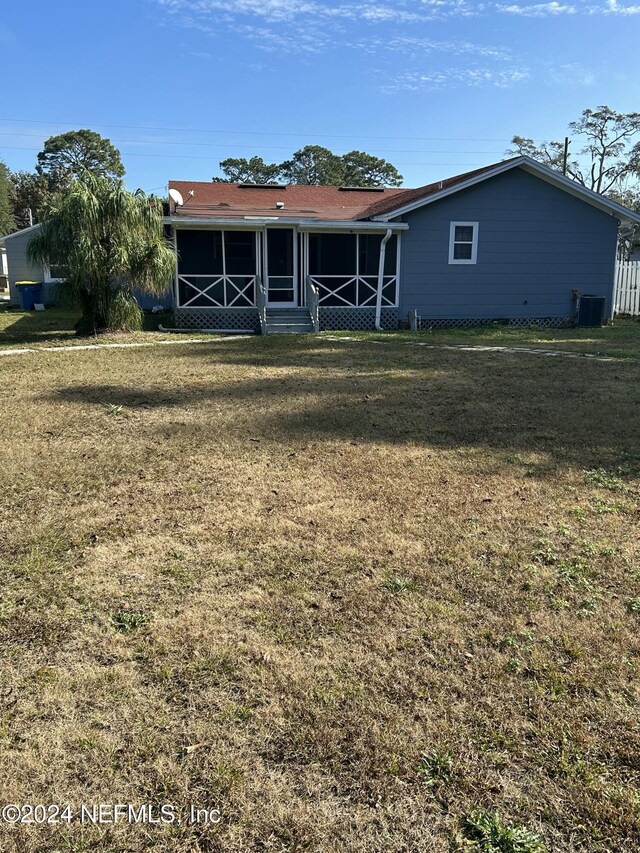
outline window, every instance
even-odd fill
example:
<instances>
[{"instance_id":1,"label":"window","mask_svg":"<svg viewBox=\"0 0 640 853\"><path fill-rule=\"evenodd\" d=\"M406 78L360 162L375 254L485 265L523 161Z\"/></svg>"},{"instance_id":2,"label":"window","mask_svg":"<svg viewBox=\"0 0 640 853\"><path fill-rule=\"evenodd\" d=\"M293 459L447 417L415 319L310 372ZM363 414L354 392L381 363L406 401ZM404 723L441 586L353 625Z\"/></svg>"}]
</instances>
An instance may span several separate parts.
<instances>
[{"instance_id":1,"label":"window","mask_svg":"<svg viewBox=\"0 0 640 853\"><path fill-rule=\"evenodd\" d=\"M451 222L450 227L449 260L449 264L477 264L478 232L479 226L477 222Z\"/></svg>"},{"instance_id":2,"label":"window","mask_svg":"<svg viewBox=\"0 0 640 853\"><path fill-rule=\"evenodd\" d=\"M64 265L51 265L44 267L44 279L46 283L52 283L65 281L67 274Z\"/></svg>"}]
</instances>

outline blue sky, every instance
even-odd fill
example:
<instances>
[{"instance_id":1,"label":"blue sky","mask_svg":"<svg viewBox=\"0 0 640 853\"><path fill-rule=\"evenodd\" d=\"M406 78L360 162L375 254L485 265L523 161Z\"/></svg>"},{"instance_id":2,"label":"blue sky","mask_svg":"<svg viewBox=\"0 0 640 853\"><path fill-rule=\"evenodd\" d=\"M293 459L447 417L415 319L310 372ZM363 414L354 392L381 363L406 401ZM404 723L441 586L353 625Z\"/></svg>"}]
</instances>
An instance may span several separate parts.
<instances>
[{"instance_id":1,"label":"blue sky","mask_svg":"<svg viewBox=\"0 0 640 853\"><path fill-rule=\"evenodd\" d=\"M224 157L259 154L269 161L280 161L305 144L323 144L339 153L356 148L390 159L405 177L405 186L415 186L501 159L514 133L540 139L564 137L568 122L586 108L605 103L621 112L638 111L640 0L580 0L480 2L469 0L112 0L108 2L41 1L6 5L0 23L5 85L0 103L0 155L12 169L33 169L37 152L48 135L87 126L109 137L122 152L128 186L160 191L169 179L209 180Z\"/></svg>"}]
</instances>

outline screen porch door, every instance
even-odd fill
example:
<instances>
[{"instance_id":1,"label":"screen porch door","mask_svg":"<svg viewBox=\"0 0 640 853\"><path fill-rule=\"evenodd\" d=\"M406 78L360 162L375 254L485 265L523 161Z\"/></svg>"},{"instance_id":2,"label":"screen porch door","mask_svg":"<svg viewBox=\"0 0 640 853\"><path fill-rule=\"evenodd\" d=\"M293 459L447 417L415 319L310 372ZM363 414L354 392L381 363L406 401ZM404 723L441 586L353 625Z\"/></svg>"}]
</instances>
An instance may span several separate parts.
<instances>
[{"instance_id":1,"label":"screen porch door","mask_svg":"<svg viewBox=\"0 0 640 853\"><path fill-rule=\"evenodd\" d=\"M268 306L289 307L298 307L298 241L294 229L286 228L267 228L266 233L266 280L267 302Z\"/></svg>"}]
</instances>

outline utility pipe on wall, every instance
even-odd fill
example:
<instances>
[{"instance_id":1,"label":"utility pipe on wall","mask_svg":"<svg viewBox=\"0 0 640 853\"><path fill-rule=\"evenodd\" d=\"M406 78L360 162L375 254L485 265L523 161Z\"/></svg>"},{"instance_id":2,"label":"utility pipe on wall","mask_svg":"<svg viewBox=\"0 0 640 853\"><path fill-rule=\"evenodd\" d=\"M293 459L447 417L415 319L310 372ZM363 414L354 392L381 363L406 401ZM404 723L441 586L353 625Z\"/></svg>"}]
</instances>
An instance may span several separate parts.
<instances>
[{"instance_id":1,"label":"utility pipe on wall","mask_svg":"<svg viewBox=\"0 0 640 853\"><path fill-rule=\"evenodd\" d=\"M387 229L386 233L381 242L379 264L377 290L375 320L375 329L378 331L383 331L381 324L381 313L384 271L386 251L386 245L392 235L392 229Z\"/></svg>"},{"instance_id":2,"label":"utility pipe on wall","mask_svg":"<svg viewBox=\"0 0 640 853\"><path fill-rule=\"evenodd\" d=\"M256 334L252 330L233 329L221 329L199 328L192 328L188 329L182 328L165 327L161 324L158 324L158 331L166 333L216 334L233 335L231 334L244 335Z\"/></svg>"}]
</instances>

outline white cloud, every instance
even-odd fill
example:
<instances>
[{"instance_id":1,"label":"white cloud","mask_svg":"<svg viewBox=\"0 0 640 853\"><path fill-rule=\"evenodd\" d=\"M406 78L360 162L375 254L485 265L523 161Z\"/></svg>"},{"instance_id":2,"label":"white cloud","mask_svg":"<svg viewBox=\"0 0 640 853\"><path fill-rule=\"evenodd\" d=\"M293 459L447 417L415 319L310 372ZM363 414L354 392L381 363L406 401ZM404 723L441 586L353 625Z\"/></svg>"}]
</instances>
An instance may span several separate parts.
<instances>
[{"instance_id":1,"label":"white cloud","mask_svg":"<svg viewBox=\"0 0 640 853\"><path fill-rule=\"evenodd\" d=\"M514 4L508 5L497 4L496 9L501 12L529 17L540 17L555 16L565 14L577 14L577 6L560 3L553 0L553 2L540 3L522 6Z\"/></svg>"},{"instance_id":2,"label":"white cloud","mask_svg":"<svg viewBox=\"0 0 640 853\"><path fill-rule=\"evenodd\" d=\"M212 37L219 37L225 32L231 32L252 42L260 49L269 52L284 50L291 53L319 54L338 45L370 52L376 38L372 33L378 28L390 33L392 38L408 27L446 18L452 16L468 16L473 11L466 0L421 0L417 3L407 0L379 0L371 3L348 0L238 0L147 0L164 12L165 20L176 26L201 32ZM358 25L358 32L368 34L353 41L343 28L349 23ZM396 48L387 48L390 37L376 41L380 56ZM470 47L454 51L460 53L468 52ZM449 42L448 49L453 49L453 44Z\"/></svg>"},{"instance_id":3,"label":"white cloud","mask_svg":"<svg viewBox=\"0 0 640 853\"><path fill-rule=\"evenodd\" d=\"M490 59L505 60L512 58L511 52L506 49L488 45L484 45L462 40L437 41L413 36L399 36L386 42L388 49L396 51L421 53L442 52L458 55L475 55Z\"/></svg>"},{"instance_id":4,"label":"white cloud","mask_svg":"<svg viewBox=\"0 0 640 853\"><path fill-rule=\"evenodd\" d=\"M323 34L299 28L289 33L275 30L271 28L246 25L242 25L236 28L238 32L256 43L259 47L268 52L281 51L286 51L290 53L300 52L304 53L317 54L321 53L327 49L328 45L327 39Z\"/></svg>"},{"instance_id":5,"label":"white cloud","mask_svg":"<svg viewBox=\"0 0 640 853\"><path fill-rule=\"evenodd\" d=\"M640 5L623 6L616 0L608 0L607 4L606 13L610 14L625 15L635 15L640 14Z\"/></svg>"},{"instance_id":6,"label":"white cloud","mask_svg":"<svg viewBox=\"0 0 640 853\"><path fill-rule=\"evenodd\" d=\"M453 16L468 16L477 14L478 6L472 7L464 0L423 0L417 5L406 0L395 2L388 0L374 4L364 2L356 3L339 0L329 3L318 0L154 0L158 5L174 16L184 14L197 17L212 17L220 14L231 17L253 16L271 22L290 22L306 18L355 20L377 23L400 23L425 22Z\"/></svg>"},{"instance_id":7,"label":"white cloud","mask_svg":"<svg viewBox=\"0 0 640 853\"><path fill-rule=\"evenodd\" d=\"M322 62L341 62L357 53L369 59L369 68L353 60L351 66L358 76L358 84L376 86L376 76L385 82L384 91L407 92L448 87L509 87L531 79L587 86L594 84L595 72L571 63L572 56L568 55L566 64L552 67L539 57L527 59L506 47L469 39L460 25L464 19L506 17L522 23L528 18L551 19L574 16L634 15L640 13L640 0L628 5L629 0L548 0L542 3L526 0L392 0L278 0L146 0L162 12L161 20L218 39L233 37L249 46L248 51L299 57L322 57ZM443 30L447 21L451 22L452 38L434 38L434 32ZM206 46L193 44L193 50L206 59Z\"/></svg>"},{"instance_id":8,"label":"white cloud","mask_svg":"<svg viewBox=\"0 0 640 853\"><path fill-rule=\"evenodd\" d=\"M566 64L552 65L548 68L549 77L553 83L569 86L569 87L582 86L588 87L593 85L596 81L596 76L593 70L584 67L576 63L564 63Z\"/></svg>"},{"instance_id":9,"label":"white cloud","mask_svg":"<svg viewBox=\"0 0 640 853\"><path fill-rule=\"evenodd\" d=\"M586 0L549 0L545 2L481 2L473 3L468 0L382 0L372 3L343 0L150 0L176 18L184 17L215 20L217 24L229 24L241 18L260 19L270 23L300 23L306 21L350 20L375 24L406 24L496 14L543 18L567 15L617 15L626 16L640 14L640 4L624 4L618 0L601 0L597 3Z\"/></svg>"},{"instance_id":10,"label":"white cloud","mask_svg":"<svg viewBox=\"0 0 640 853\"><path fill-rule=\"evenodd\" d=\"M452 67L419 72L411 72L399 75L394 80L382 87L382 91L387 94L394 94L400 92L417 92L442 89L462 85L475 88L482 87L488 87L507 88L527 80L530 76L530 69L514 67L509 69L498 70L487 68L459 68Z\"/></svg>"},{"instance_id":11,"label":"white cloud","mask_svg":"<svg viewBox=\"0 0 640 853\"><path fill-rule=\"evenodd\" d=\"M571 3L561 2L557 0L551 0L550 2L536 3L531 3L523 5L516 3L507 4L503 3L495 3L492 8L500 13L530 17L556 17L562 15L584 15L588 16L611 15L627 16L640 14L640 4L624 5L617 0L603 0L596 4L577 0Z\"/></svg>"},{"instance_id":12,"label":"white cloud","mask_svg":"<svg viewBox=\"0 0 640 853\"><path fill-rule=\"evenodd\" d=\"M275 21L284 21L291 20L300 15L313 13L317 8L317 4L306 0L157 0L157 4L174 14L186 13L199 17L211 17L218 13L230 13L236 15L253 15Z\"/></svg>"}]
</instances>

